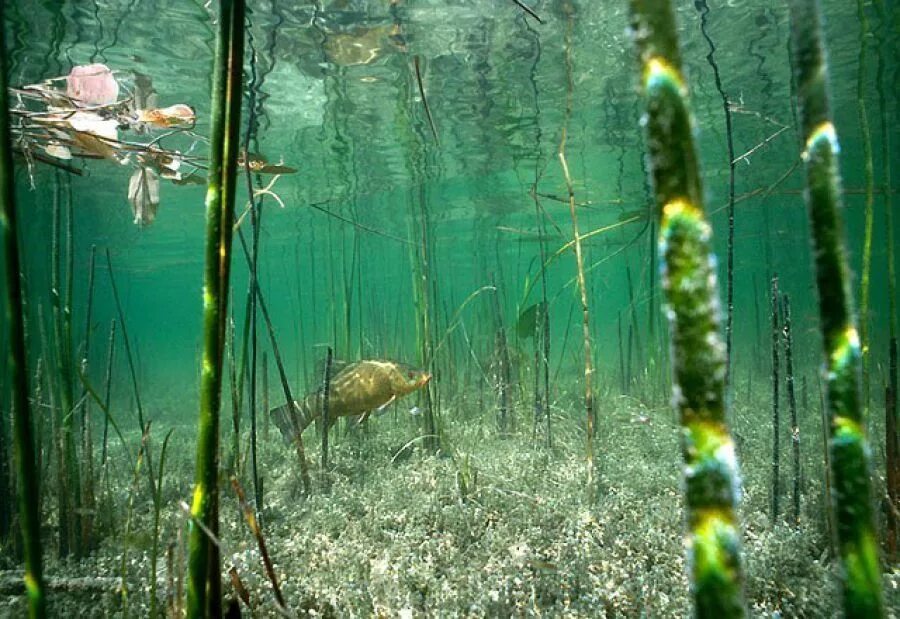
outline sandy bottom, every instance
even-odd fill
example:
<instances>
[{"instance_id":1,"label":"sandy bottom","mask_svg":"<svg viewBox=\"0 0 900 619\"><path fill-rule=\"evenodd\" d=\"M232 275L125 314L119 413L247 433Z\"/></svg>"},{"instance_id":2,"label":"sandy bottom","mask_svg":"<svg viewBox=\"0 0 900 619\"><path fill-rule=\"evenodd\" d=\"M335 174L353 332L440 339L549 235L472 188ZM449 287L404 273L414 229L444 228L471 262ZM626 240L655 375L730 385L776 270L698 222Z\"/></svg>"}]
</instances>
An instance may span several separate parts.
<instances>
[{"instance_id":1,"label":"sandy bottom","mask_svg":"<svg viewBox=\"0 0 900 619\"><path fill-rule=\"evenodd\" d=\"M399 411L371 419L365 427L335 433L327 476L319 469L319 443L313 429L307 430L307 454L312 463L313 495L303 499L296 453L282 443L274 427L260 446L260 474L264 482L263 531L287 608L296 616L357 617L417 617L421 616L682 617L690 615L689 583L686 574L678 431L668 406L647 407L635 398L600 397L595 484L589 493L582 427L574 413L554 412L552 449L541 431L535 440L525 404L518 411L518 428L505 438L496 431L494 412L480 417L465 402L444 412L443 452L436 456L424 453L414 419ZM837 614L836 566L830 555L822 498L821 457L812 429L804 456L803 511L799 526L769 523L771 430L754 419L762 409L738 405L735 416L745 491L741 507L748 606L753 616L824 617ZM116 578L122 575L124 547L129 615L144 617L150 612L153 509L144 472L134 486L133 463L119 447L113 453L109 492L101 497L98 526L107 534L99 549L85 561L61 563L48 556L47 574L51 581L79 578ZM179 503L190 502L194 452L192 426L175 430L167 452L162 494L157 589L158 608L171 613L171 597L178 588L187 519ZM276 616L275 598L255 541L242 516L230 484L223 477L220 540L226 597L237 597L229 572L232 567L248 592L253 616ZM123 598L117 586L52 591L51 611L54 616L122 616ZM885 575L885 592L891 612L898 615L900 576L896 566ZM22 597L0 597L0 616L22 616ZM790 510L790 460L785 454L782 510ZM164 424L159 421L152 444L157 468ZM253 495L247 458L242 479L248 495ZM125 529L132 488L137 488L130 525ZM230 452L229 436L223 426L223 463Z\"/></svg>"}]
</instances>

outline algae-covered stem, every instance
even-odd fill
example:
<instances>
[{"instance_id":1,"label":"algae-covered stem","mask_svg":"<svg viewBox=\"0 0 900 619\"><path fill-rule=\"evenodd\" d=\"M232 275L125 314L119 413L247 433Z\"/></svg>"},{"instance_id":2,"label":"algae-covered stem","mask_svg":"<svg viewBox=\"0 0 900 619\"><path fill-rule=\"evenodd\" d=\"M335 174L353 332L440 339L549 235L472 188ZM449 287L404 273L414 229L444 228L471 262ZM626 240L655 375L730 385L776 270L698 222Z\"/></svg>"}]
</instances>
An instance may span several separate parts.
<instances>
[{"instance_id":1,"label":"algae-covered stem","mask_svg":"<svg viewBox=\"0 0 900 619\"><path fill-rule=\"evenodd\" d=\"M572 32L574 25L574 6L567 0L562 7L567 19L565 39L565 64L567 84L565 118L558 153L567 189L570 216L572 221L578 283L582 313L585 390L586 434L586 445L588 469L588 489L592 493L595 469L594 450L595 417L592 382L593 368L592 360L586 280L584 275L582 245L578 227L574 192L565 153L567 134L567 127L572 111L572 102L574 89L572 55Z\"/></svg>"},{"instance_id":2,"label":"algae-covered stem","mask_svg":"<svg viewBox=\"0 0 900 619\"><path fill-rule=\"evenodd\" d=\"M203 347L200 386L200 402L194 496L191 511L189 574L187 597L188 617L216 616L220 610L219 551L197 523L217 534L218 476L218 441L225 325L231 261L231 243L233 230L236 166L239 138L245 7L243 0L219 0L217 40L213 76L210 158L206 199L206 257L203 292Z\"/></svg>"},{"instance_id":3,"label":"algae-covered stem","mask_svg":"<svg viewBox=\"0 0 900 619\"><path fill-rule=\"evenodd\" d=\"M18 237L17 214L14 187L14 172L9 132L6 54L4 29L0 27L0 233L2 233L6 282L5 310L8 328L8 353L7 366L12 390L14 450L17 479L19 518L25 564L25 583L30 617L34 618L46 616L46 603L42 573L39 504L39 471L35 465L35 454L29 398L28 375L24 328L24 317ZM2 3L0 5L0 26L4 24Z\"/></svg>"},{"instance_id":4,"label":"algae-covered stem","mask_svg":"<svg viewBox=\"0 0 900 619\"><path fill-rule=\"evenodd\" d=\"M705 617L740 617L745 615L740 554L740 534L736 511L740 483L734 446L726 424L725 375L725 351L719 331L720 315L715 267L711 255L711 232L703 210L701 185L685 85L682 77L673 10L668 0L630 0L631 25L640 60L641 86L646 98L648 146L654 192L660 218L659 252L663 269L662 286L669 309L675 396L682 432L690 575L696 616Z\"/></svg>"},{"instance_id":5,"label":"algae-covered stem","mask_svg":"<svg viewBox=\"0 0 900 619\"><path fill-rule=\"evenodd\" d=\"M849 289L848 269L841 234L839 175L837 169L838 138L830 116L826 79L827 68L821 34L819 8L816 0L790 0L789 5L795 80L801 121L807 188L806 196L812 233L825 367L830 461L832 476L832 501L839 554L842 562L841 579L844 612L847 617L878 617L884 615L877 543L871 499L869 455L864 432L863 404L860 397L861 354Z\"/></svg>"}]
</instances>

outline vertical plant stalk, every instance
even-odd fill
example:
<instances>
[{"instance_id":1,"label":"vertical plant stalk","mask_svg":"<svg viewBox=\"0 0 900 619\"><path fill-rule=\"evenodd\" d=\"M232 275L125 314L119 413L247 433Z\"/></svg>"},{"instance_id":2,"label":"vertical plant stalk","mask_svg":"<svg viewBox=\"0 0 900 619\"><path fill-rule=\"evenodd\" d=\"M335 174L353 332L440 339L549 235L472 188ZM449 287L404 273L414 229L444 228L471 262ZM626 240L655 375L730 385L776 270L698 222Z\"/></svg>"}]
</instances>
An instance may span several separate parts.
<instances>
[{"instance_id":1,"label":"vertical plant stalk","mask_svg":"<svg viewBox=\"0 0 900 619\"><path fill-rule=\"evenodd\" d=\"M83 473L82 499L85 513L82 517L81 526L81 547L86 551L94 547L93 534L95 503L92 426L90 415L90 408L86 388L82 388L80 400L82 404L81 409L81 435L82 456L84 468ZM93 296L96 259L96 246L92 245L90 254L87 303L85 318L84 341L79 372L86 376L88 371L92 323Z\"/></svg>"},{"instance_id":2,"label":"vertical plant stalk","mask_svg":"<svg viewBox=\"0 0 900 619\"><path fill-rule=\"evenodd\" d=\"M869 327L871 264L874 215L874 174L871 135L865 98L865 81L867 70L867 53L869 41L869 25L863 0L857 0L857 14L859 22L859 46L857 76L857 109L863 148L863 155L865 194L863 260L860 284L860 304L859 323L861 346L862 378L862 403L864 410L868 410L870 398L870 331Z\"/></svg>"},{"instance_id":3,"label":"vertical plant stalk","mask_svg":"<svg viewBox=\"0 0 900 619\"><path fill-rule=\"evenodd\" d=\"M111 322L107 353L107 364L105 378L105 392L104 405L108 411L111 403L112 370L114 361L116 326L115 318ZM106 478L107 469L109 417L108 415L104 417L104 425L101 452L101 465L104 471L104 478Z\"/></svg>"},{"instance_id":4,"label":"vertical plant stalk","mask_svg":"<svg viewBox=\"0 0 900 619\"><path fill-rule=\"evenodd\" d=\"M267 576L272 586L274 595L280 610L286 611L286 605L279 584L275 570L269 554L267 548L259 523L252 509L246 501L245 495L237 479L233 476L230 481L238 499L245 519L257 543Z\"/></svg>"},{"instance_id":5,"label":"vertical plant stalk","mask_svg":"<svg viewBox=\"0 0 900 619\"><path fill-rule=\"evenodd\" d=\"M733 328L734 294L733 288L734 274L735 214L735 168L736 164L733 135L733 125L729 101L723 86L718 65L715 59L716 46L707 31L709 8L706 0L694 0L695 7L700 13L702 35L706 41L709 48L706 58L713 71L716 88L721 98L725 120L727 151L729 162L728 236L727 246L726 317L725 335L726 347L726 375L725 379L726 389L730 391L731 387Z\"/></svg>"},{"instance_id":6,"label":"vertical plant stalk","mask_svg":"<svg viewBox=\"0 0 900 619\"><path fill-rule=\"evenodd\" d=\"M69 368L66 361L68 350L64 345L63 310L60 257L62 210L62 201L59 174L54 175L51 235L50 280L52 344L53 349L48 351L55 364L55 381L51 384L52 435L53 453L55 457L56 473L58 555L61 559L72 553L74 544L73 509L70 473L68 465L68 437L66 430L71 419L72 391L65 387L70 384L67 374Z\"/></svg>"},{"instance_id":7,"label":"vertical plant stalk","mask_svg":"<svg viewBox=\"0 0 900 619\"><path fill-rule=\"evenodd\" d=\"M217 41L213 77L210 155L206 201L206 260L203 291L203 326L204 340L200 385L200 403L194 497L191 508L192 522L190 531L187 603L188 616L217 615L221 604L218 594L220 588L219 551L197 523L201 524L217 535L218 475L219 447L218 442L225 325L227 310L234 212L236 166L239 138L245 7L243 0L219 0Z\"/></svg>"},{"instance_id":8,"label":"vertical plant stalk","mask_svg":"<svg viewBox=\"0 0 900 619\"><path fill-rule=\"evenodd\" d=\"M777 275L773 275L771 285L771 306L772 324L771 335L772 357L772 447L771 464L772 474L770 520L774 526L780 514L780 498L781 494L780 471L780 430L781 426L780 417L780 380L779 331L780 331L778 306L779 296L778 279Z\"/></svg>"},{"instance_id":9,"label":"vertical plant stalk","mask_svg":"<svg viewBox=\"0 0 900 619\"><path fill-rule=\"evenodd\" d=\"M274 329L261 289L256 281L255 292L259 308L262 314L269 336L270 343L286 401L297 406L291 391L287 375L279 349ZM306 459L304 446L301 435L297 432L294 442L297 451L304 493L308 496L311 491L311 483L309 473L308 463ZM238 237L246 260L249 266L251 258L242 230L238 227ZM266 414L267 420L270 415Z\"/></svg>"},{"instance_id":10,"label":"vertical plant stalk","mask_svg":"<svg viewBox=\"0 0 900 619\"><path fill-rule=\"evenodd\" d=\"M893 337L889 344L889 363L890 379L886 388L885 407L885 444L887 488L888 500L890 504L887 513L887 548L889 560L896 560L900 533L900 524L896 515L900 504L900 444L898 444L897 409L897 340Z\"/></svg>"},{"instance_id":11,"label":"vertical plant stalk","mask_svg":"<svg viewBox=\"0 0 900 619\"><path fill-rule=\"evenodd\" d=\"M860 376L861 354L849 289L848 269L841 234L839 175L837 165L838 141L830 116L826 79L827 69L821 35L819 10L816 0L791 0L789 4L795 77L804 145L803 159L807 178L807 199L813 242L824 355L832 483L832 501L839 553L842 562L841 579L844 612L847 617L879 617L884 615L878 553L871 498L869 454L865 438L863 404L860 400Z\"/></svg>"},{"instance_id":12,"label":"vertical plant stalk","mask_svg":"<svg viewBox=\"0 0 900 619\"><path fill-rule=\"evenodd\" d=\"M719 330L721 322L715 266L711 254L711 230L704 216L699 169L693 142L687 89L682 76L672 5L666 0L630 0L631 24L641 64L641 85L647 100L647 140L655 197L660 219L659 251L662 268L662 286L669 308L672 354L673 384L682 432L690 575L696 617L741 617L745 615L740 552L740 532L736 512L740 481L734 445L726 424L725 353Z\"/></svg>"},{"instance_id":13,"label":"vertical plant stalk","mask_svg":"<svg viewBox=\"0 0 900 619\"><path fill-rule=\"evenodd\" d=\"M324 480L325 479L328 463L328 433L331 422L329 415L330 389L331 385L333 353L332 348L328 345L326 355L323 381L321 411L321 467Z\"/></svg>"},{"instance_id":14,"label":"vertical plant stalk","mask_svg":"<svg viewBox=\"0 0 900 619\"><path fill-rule=\"evenodd\" d=\"M173 427L167 433L162 444L159 461L158 476L154 489L154 493L152 497L153 505L153 533L151 553L150 580L150 608L149 617L157 617L157 579L157 568L159 549L160 523L162 503L162 496L167 448L174 429Z\"/></svg>"},{"instance_id":15,"label":"vertical plant stalk","mask_svg":"<svg viewBox=\"0 0 900 619\"><path fill-rule=\"evenodd\" d=\"M22 538L25 564L25 583L30 618L44 617L47 612L42 570L39 505L39 471L36 467L34 439L29 401L28 370L25 341L23 304L17 218L14 185L14 172L9 131L7 78L5 37L0 27L0 230L4 252L6 298L5 309L8 332L7 366L12 390L14 452L16 467L20 529ZM0 4L0 24L3 24L3 8Z\"/></svg>"},{"instance_id":16,"label":"vertical plant stalk","mask_svg":"<svg viewBox=\"0 0 900 619\"><path fill-rule=\"evenodd\" d=\"M571 116L574 85L572 57L572 35L574 16L574 7L566 0L563 7L567 20L565 40L565 68L567 84L565 119L558 151L558 155L567 189L570 217L572 222L576 262L577 276L582 314L584 365L584 383L586 422L587 481L589 492L592 492L595 473L594 449L595 417L592 380L593 376L593 362L591 348L587 286L584 271L584 262L580 235L578 226L574 191L565 154L568 122Z\"/></svg>"},{"instance_id":17,"label":"vertical plant stalk","mask_svg":"<svg viewBox=\"0 0 900 619\"><path fill-rule=\"evenodd\" d=\"M782 298L783 322L782 330L785 362L785 377L790 414L791 426L792 464L792 519L795 526L799 526L800 516L801 467L800 458L800 435L795 388L793 360L793 342L791 316L791 309L789 297L785 294Z\"/></svg>"}]
</instances>

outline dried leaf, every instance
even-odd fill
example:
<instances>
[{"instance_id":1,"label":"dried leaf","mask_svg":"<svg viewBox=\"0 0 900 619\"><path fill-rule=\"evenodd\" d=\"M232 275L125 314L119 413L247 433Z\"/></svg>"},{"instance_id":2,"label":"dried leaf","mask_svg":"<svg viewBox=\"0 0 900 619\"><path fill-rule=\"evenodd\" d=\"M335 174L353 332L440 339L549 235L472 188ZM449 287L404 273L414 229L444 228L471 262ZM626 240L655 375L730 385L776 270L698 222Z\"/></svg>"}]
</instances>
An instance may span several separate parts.
<instances>
[{"instance_id":1,"label":"dried leaf","mask_svg":"<svg viewBox=\"0 0 900 619\"><path fill-rule=\"evenodd\" d=\"M76 101L89 105L104 105L117 102L119 92L119 85L109 68L105 64L95 63L97 64L81 65L73 67L66 79L67 85L66 92L67 96Z\"/></svg>"},{"instance_id":2,"label":"dried leaf","mask_svg":"<svg viewBox=\"0 0 900 619\"><path fill-rule=\"evenodd\" d=\"M65 116L65 120L74 130L99 136L113 140L118 140L118 122L114 119L106 119L92 112L79 111Z\"/></svg>"},{"instance_id":3,"label":"dried leaf","mask_svg":"<svg viewBox=\"0 0 900 619\"><path fill-rule=\"evenodd\" d=\"M190 127L194 125L196 121L196 115L194 109L188 105L184 104L176 104L165 108L137 110L138 121L163 128Z\"/></svg>"},{"instance_id":4,"label":"dried leaf","mask_svg":"<svg viewBox=\"0 0 900 619\"><path fill-rule=\"evenodd\" d=\"M265 174L288 174L295 173L297 169L280 164L271 164L266 160L264 156L254 153L250 153L249 158L249 167L251 172ZM245 167L245 153L242 152L238 158L237 165L239 169Z\"/></svg>"},{"instance_id":5,"label":"dried leaf","mask_svg":"<svg viewBox=\"0 0 900 619\"><path fill-rule=\"evenodd\" d=\"M53 157L60 159L68 160L72 159L72 154L69 148L65 145L55 142L50 142L44 146L44 149L47 154Z\"/></svg>"},{"instance_id":6,"label":"dried leaf","mask_svg":"<svg viewBox=\"0 0 900 619\"><path fill-rule=\"evenodd\" d=\"M134 223L140 225L149 225L154 221L159 205L159 191L160 183L158 174L152 169L147 167L142 167L135 170L129 182L128 199L134 215Z\"/></svg>"},{"instance_id":7,"label":"dried leaf","mask_svg":"<svg viewBox=\"0 0 900 619\"><path fill-rule=\"evenodd\" d=\"M98 137L90 133L76 132L71 136L74 144L81 150L83 156L94 157L117 160L117 154L115 149L107 143Z\"/></svg>"}]
</instances>

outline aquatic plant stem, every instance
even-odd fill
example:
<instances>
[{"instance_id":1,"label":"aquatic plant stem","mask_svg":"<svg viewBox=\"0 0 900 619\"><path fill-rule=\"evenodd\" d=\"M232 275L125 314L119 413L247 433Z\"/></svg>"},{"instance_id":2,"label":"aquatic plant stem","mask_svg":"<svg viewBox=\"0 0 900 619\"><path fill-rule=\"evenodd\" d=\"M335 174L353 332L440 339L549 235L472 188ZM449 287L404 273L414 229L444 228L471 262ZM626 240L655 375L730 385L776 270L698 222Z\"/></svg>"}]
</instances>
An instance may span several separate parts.
<instances>
[{"instance_id":1,"label":"aquatic plant stem","mask_svg":"<svg viewBox=\"0 0 900 619\"><path fill-rule=\"evenodd\" d=\"M197 523L218 535L218 441L225 325L227 310L234 212L236 165L239 143L245 5L243 0L219 0L216 53L214 62L209 172L206 199L206 260L203 291L203 347L200 386L200 404L197 444L197 458L189 546L187 613L189 617L216 616L221 611L218 593L220 588L219 551Z\"/></svg>"},{"instance_id":2,"label":"aquatic plant stem","mask_svg":"<svg viewBox=\"0 0 900 619\"><path fill-rule=\"evenodd\" d=\"M82 456L84 465L82 495L84 509L85 513L82 517L81 526L81 548L86 551L94 546L93 534L95 503L92 427L89 402L86 389L82 388L79 400L81 403L81 435ZM96 245L92 245L89 259L87 305L85 316L84 341L80 365L77 371L85 375L88 369L92 326L93 306L93 299L96 259Z\"/></svg>"},{"instance_id":3,"label":"aquatic plant stem","mask_svg":"<svg viewBox=\"0 0 900 619\"><path fill-rule=\"evenodd\" d=\"M572 58L572 33L574 26L574 8L568 0L562 5L567 21L564 50L566 83L567 81L565 118L558 150L558 156L562 169L567 191L570 216L572 223L576 262L577 276L582 314L584 366L584 382L586 425L587 485L589 493L592 497L595 475L594 443L595 425L595 417L593 393L593 362L591 348L590 329L587 288L584 271L584 262L580 235L578 226L574 191L566 157L566 145L568 122L571 117L574 91L573 63Z\"/></svg>"},{"instance_id":4,"label":"aquatic plant stem","mask_svg":"<svg viewBox=\"0 0 900 619\"><path fill-rule=\"evenodd\" d=\"M772 319L771 332L772 362L772 446L771 465L772 473L770 519L772 523L776 522L780 514L780 499L781 495L780 472L780 430L781 426L780 417L780 367L779 344L779 318L778 305L779 297L778 278L777 274L772 276L771 287L771 315Z\"/></svg>"},{"instance_id":5,"label":"aquatic plant stem","mask_svg":"<svg viewBox=\"0 0 900 619\"><path fill-rule=\"evenodd\" d=\"M783 293L782 298L782 330L785 366L785 378L790 412L793 478L792 483L792 519L795 526L799 526L800 522L801 463L800 458L800 435L795 388L793 357L793 339L791 317L791 307L789 297Z\"/></svg>"},{"instance_id":6,"label":"aquatic plant stem","mask_svg":"<svg viewBox=\"0 0 900 619\"><path fill-rule=\"evenodd\" d=\"M257 281L255 293L268 332L273 354L279 374L284 396L287 403L293 403L294 400L275 335L274 327L271 321L263 295ZM297 452L304 492L308 496L311 491L311 484L304 446L299 432L294 441ZM238 227L238 237L246 260L249 266L251 258L242 230ZM268 419L268 410L266 414Z\"/></svg>"},{"instance_id":7,"label":"aquatic plant stem","mask_svg":"<svg viewBox=\"0 0 900 619\"><path fill-rule=\"evenodd\" d=\"M680 420L688 531L689 564L695 615L701 617L741 617L745 615L740 552L740 533L736 511L740 481L734 446L726 422L725 350L718 330L721 322L715 266L711 254L711 230L704 215L698 162L693 141L687 89L683 79L672 6L667 0L630 0L632 34L639 53L642 89L646 98L647 116L646 131L654 193L659 216L659 250L662 269L662 287L667 301L671 335L674 400Z\"/></svg>"},{"instance_id":8,"label":"aquatic plant stem","mask_svg":"<svg viewBox=\"0 0 900 619\"><path fill-rule=\"evenodd\" d=\"M158 473L158 477L152 497L153 507L153 533L151 553L151 562L149 575L150 585L150 608L149 617L157 617L157 569L159 549L160 525L162 502L162 492L164 479L165 463L168 445L175 428L171 428L167 433L163 441L160 454Z\"/></svg>"},{"instance_id":9,"label":"aquatic plant stem","mask_svg":"<svg viewBox=\"0 0 900 619\"><path fill-rule=\"evenodd\" d=\"M869 317L871 267L874 212L874 176L871 135L865 98L865 85L869 31L869 26L863 0L857 0L857 14L859 22L859 46L857 76L857 109L863 148L863 157L865 192L863 259L860 286L860 310L858 319L860 332L862 373L862 403L864 411L868 410L870 398L870 340Z\"/></svg>"},{"instance_id":10,"label":"aquatic plant stem","mask_svg":"<svg viewBox=\"0 0 900 619\"><path fill-rule=\"evenodd\" d=\"M328 434L331 423L329 415L330 391L332 375L332 371L333 351L331 346L327 346L322 390L321 415L321 467L324 481L326 478L326 473L328 465Z\"/></svg>"},{"instance_id":11,"label":"aquatic plant stem","mask_svg":"<svg viewBox=\"0 0 900 619\"><path fill-rule=\"evenodd\" d=\"M807 200L813 244L824 357L832 480L832 499L839 552L842 564L841 579L844 612L847 617L879 617L884 615L878 553L870 490L869 456L865 438L863 404L860 400L860 376L861 354L849 289L848 269L841 237L839 174L837 167L838 141L830 116L826 79L827 68L821 34L819 7L816 0L789 0L794 70L804 146L803 158L807 177Z\"/></svg>"},{"instance_id":12,"label":"aquatic plant stem","mask_svg":"<svg viewBox=\"0 0 900 619\"><path fill-rule=\"evenodd\" d=\"M729 167L728 204L728 227L726 281L726 320L725 331L726 353L726 372L725 383L727 396L731 398L732 351L733 347L734 279L735 210L735 167L737 163L734 146L732 117L730 104L722 83L719 67L715 59L716 46L707 31L709 10L706 0L695 0L694 5L700 13L702 35L706 41L709 49L706 59L713 71L716 89L721 98L725 122L727 151Z\"/></svg>"},{"instance_id":13,"label":"aquatic plant stem","mask_svg":"<svg viewBox=\"0 0 900 619\"><path fill-rule=\"evenodd\" d=\"M29 616L33 618L45 617L47 611L43 577L40 537L39 490L40 471L36 467L35 451L29 395L28 376L24 326L25 314L23 306L17 215L14 186L14 172L9 131L6 53L4 32L0 27L0 231L2 235L3 259L5 266L5 310L8 333L7 367L12 393L14 452L17 480L20 531L22 536L25 566L25 582ZM0 24L3 24L3 8L0 4Z\"/></svg>"}]
</instances>

